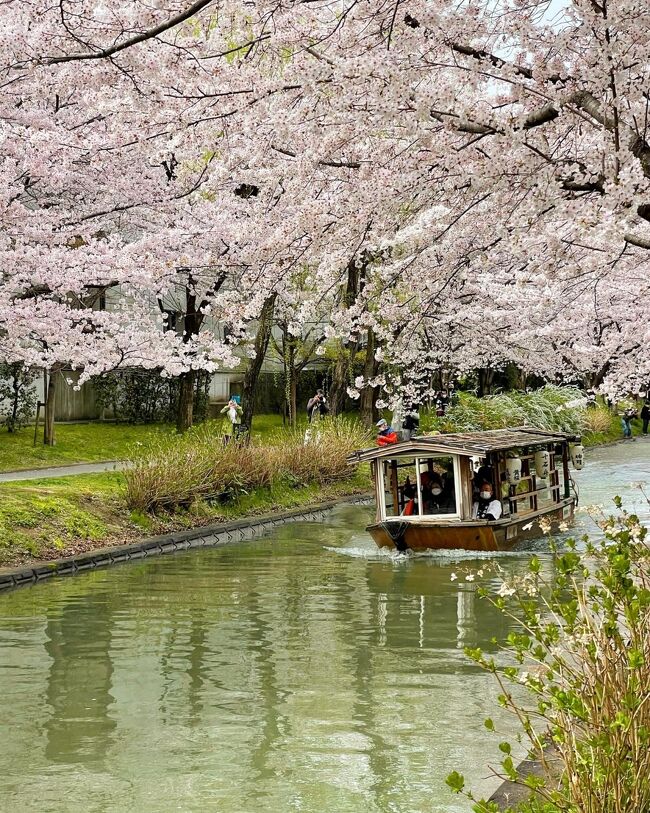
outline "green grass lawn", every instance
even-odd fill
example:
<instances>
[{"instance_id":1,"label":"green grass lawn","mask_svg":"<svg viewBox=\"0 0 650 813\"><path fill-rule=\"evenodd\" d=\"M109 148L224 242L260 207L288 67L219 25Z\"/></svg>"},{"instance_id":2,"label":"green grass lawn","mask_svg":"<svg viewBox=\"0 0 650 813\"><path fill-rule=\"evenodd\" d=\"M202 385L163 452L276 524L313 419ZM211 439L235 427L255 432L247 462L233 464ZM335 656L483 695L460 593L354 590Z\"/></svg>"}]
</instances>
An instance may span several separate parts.
<instances>
[{"instance_id":1,"label":"green grass lawn","mask_svg":"<svg viewBox=\"0 0 650 813\"><path fill-rule=\"evenodd\" d=\"M121 460L128 457L131 447L137 444L147 444L162 434L172 434L176 432L172 425L136 425L95 422L71 424L56 425L56 444L53 448L42 445L42 431L38 435L37 446L33 445L34 427L27 427L15 433L0 431L0 471L15 471L86 462ZM280 415L261 415L253 417L253 438L261 438L282 429L282 419Z\"/></svg>"}]
</instances>

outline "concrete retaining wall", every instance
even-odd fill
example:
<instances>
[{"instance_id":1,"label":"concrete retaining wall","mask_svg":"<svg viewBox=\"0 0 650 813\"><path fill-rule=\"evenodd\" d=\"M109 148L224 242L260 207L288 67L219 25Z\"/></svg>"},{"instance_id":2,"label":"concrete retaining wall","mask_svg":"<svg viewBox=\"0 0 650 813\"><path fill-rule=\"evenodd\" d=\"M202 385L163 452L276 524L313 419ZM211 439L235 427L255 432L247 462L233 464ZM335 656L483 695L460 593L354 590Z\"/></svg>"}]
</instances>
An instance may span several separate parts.
<instances>
[{"instance_id":1,"label":"concrete retaining wall","mask_svg":"<svg viewBox=\"0 0 650 813\"><path fill-rule=\"evenodd\" d=\"M13 569L0 569L0 590L35 583L54 576L73 575L77 573L122 562L151 557L197 547L208 547L260 537L267 531L290 522L323 520L329 511L339 505L369 503L369 496L343 498L311 506L192 529L154 537L132 544L94 550L71 557L41 562Z\"/></svg>"}]
</instances>

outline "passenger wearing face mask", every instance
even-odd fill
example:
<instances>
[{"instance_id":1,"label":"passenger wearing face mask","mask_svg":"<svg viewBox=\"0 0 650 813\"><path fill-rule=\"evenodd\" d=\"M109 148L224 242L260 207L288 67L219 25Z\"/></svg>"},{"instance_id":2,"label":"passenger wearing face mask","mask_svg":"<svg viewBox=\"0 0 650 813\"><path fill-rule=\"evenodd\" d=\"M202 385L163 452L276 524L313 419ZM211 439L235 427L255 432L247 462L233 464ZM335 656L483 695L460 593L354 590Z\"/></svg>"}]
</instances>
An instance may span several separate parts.
<instances>
[{"instance_id":1,"label":"passenger wearing face mask","mask_svg":"<svg viewBox=\"0 0 650 813\"><path fill-rule=\"evenodd\" d=\"M478 498L473 504L472 509L472 519L498 520L501 516L502 512L502 506L500 501L494 497L492 485L487 482L483 482L480 487Z\"/></svg>"},{"instance_id":2,"label":"passenger wearing face mask","mask_svg":"<svg viewBox=\"0 0 650 813\"><path fill-rule=\"evenodd\" d=\"M439 475L434 473L422 472L421 477L423 504L423 512L427 514L453 513L455 509L453 491L445 488Z\"/></svg>"}]
</instances>

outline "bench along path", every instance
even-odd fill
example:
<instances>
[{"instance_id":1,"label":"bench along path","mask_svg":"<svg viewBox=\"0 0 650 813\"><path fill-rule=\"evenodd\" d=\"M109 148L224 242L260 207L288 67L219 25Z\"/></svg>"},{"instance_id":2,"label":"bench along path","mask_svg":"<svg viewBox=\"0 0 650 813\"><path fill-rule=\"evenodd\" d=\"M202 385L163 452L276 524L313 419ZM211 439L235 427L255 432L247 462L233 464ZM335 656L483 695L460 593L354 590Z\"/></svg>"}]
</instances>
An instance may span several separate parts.
<instances>
[{"instance_id":1,"label":"bench along path","mask_svg":"<svg viewBox=\"0 0 650 813\"><path fill-rule=\"evenodd\" d=\"M18 471L0 472L0 482L17 481L61 477L80 474L88 474L123 469L126 464L121 461L107 461L96 463L84 463Z\"/></svg>"}]
</instances>

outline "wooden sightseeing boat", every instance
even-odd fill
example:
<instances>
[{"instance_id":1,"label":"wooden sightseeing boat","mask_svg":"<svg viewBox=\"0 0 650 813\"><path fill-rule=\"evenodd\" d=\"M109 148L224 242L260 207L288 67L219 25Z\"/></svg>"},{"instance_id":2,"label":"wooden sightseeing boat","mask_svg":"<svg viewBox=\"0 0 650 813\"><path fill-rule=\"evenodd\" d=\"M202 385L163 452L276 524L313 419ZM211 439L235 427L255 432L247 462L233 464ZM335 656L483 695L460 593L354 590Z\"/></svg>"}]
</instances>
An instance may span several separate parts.
<instances>
[{"instance_id":1,"label":"wooden sightseeing boat","mask_svg":"<svg viewBox=\"0 0 650 813\"><path fill-rule=\"evenodd\" d=\"M582 467L583 449L577 436L523 427L479 432L423 436L391 445L355 452L348 459L350 464L370 462L374 482L377 507L376 521L367 528L378 546L405 551L409 550L454 549L485 551L507 550L523 539L541 536L540 519L555 524L572 520L578 497L569 470L570 462L578 469ZM502 513L498 519L472 519L478 499L476 493L479 479L492 485L494 497L500 501ZM444 501L437 497L435 504L425 499L423 489L434 479L444 486Z\"/></svg>"}]
</instances>

